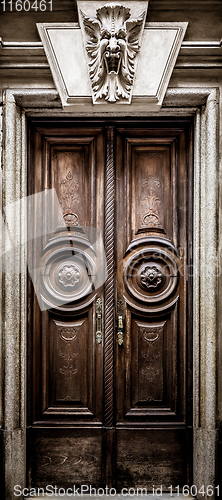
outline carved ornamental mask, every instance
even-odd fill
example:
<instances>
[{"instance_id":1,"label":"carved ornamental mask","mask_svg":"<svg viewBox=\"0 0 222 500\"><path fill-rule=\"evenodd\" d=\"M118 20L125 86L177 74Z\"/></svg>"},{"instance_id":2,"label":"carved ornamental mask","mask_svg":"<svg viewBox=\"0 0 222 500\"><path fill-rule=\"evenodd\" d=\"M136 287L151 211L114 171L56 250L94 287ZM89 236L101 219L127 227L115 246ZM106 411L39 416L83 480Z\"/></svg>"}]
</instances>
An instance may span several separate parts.
<instances>
[{"instance_id":1,"label":"carved ornamental mask","mask_svg":"<svg viewBox=\"0 0 222 500\"><path fill-rule=\"evenodd\" d=\"M94 103L103 98L110 102L115 102L121 98L126 99L130 102L132 88L135 70L135 60L140 48L140 35L143 27L145 12L140 15L137 19L130 19L130 9L118 4L111 3L104 6L96 11L96 18L91 18L81 12L86 33L89 38L87 41L86 48L89 59L89 71L94 99Z\"/></svg>"}]
</instances>

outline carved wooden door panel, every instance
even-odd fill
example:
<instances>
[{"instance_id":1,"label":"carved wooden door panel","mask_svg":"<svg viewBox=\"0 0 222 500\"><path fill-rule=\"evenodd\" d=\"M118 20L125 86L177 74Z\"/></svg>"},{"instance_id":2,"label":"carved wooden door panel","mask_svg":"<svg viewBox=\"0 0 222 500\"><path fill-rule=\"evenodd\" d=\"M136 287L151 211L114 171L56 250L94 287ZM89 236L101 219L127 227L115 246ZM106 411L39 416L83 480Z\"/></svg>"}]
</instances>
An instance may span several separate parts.
<instances>
[{"instance_id":1,"label":"carved wooden door panel","mask_svg":"<svg viewBox=\"0 0 222 500\"><path fill-rule=\"evenodd\" d=\"M95 342L96 330L95 314L97 297L103 296L103 287L95 289L91 281L95 274L95 255L93 243L87 228L98 228L103 238L104 230L104 148L103 129L99 127L64 126L32 123L30 130L29 181L29 194L35 194L29 227L29 253L33 271L32 276L35 292L30 280L29 287L29 395L28 400L29 426L28 430L29 460L29 484L45 487L49 484L68 487L89 479L90 484L101 485L103 397L103 346ZM45 201L44 196L35 195L52 189L56 191L57 197L51 195L46 209L41 206ZM62 211L62 219L54 220L57 209L56 202L57 198Z\"/></svg>"},{"instance_id":2,"label":"carved wooden door panel","mask_svg":"<svg viewBox=\"0 0 222 500\"><path fill-rule=\"evenodd\" d=\"M116 473L118 487L144 487L152 492L152 484L169 492L169 485L187 484L188 476L190 438L188 429L192 424L190 401L191 333L190 315L191 311L191 292L188 265L191 261L191 248L188 240L192 230L192 191L191 168L192 156L189 144L189 131L180 129L153 129L148 128L132 129L121 127L117 132L117 254L117 302L122 310L124 331L117 336L116 357Z\"/></svg>"},{"instance_id":3,"label":"carved wooden door panel","mask_svg":"<svg viewBox=\"0 0 222 500\"><path fill-rule=\"evenodd\" d=\"M43 121L36 119L29 124L29 174L28 183L30 195L55 189L62 212L63 224L55 222L56 206L53 196L46 212L41 212L46 196L34 198L29 223L29 258L32 263L28 294L28 353L29 357L28 418L28 485L43 486L50 484L66 488L86 484L96 488L108 486L118 489L143 487L152 492L153 485L167 491L170 485L187 484L190 476L192 410L191 399L192 373L191 333L192 294L190 266L192 262L192 145L190 120L169 122L114 120L108 124L104 121ZM104 284L93 281L99 267L92 236L89 227L99 231L105 247L108 273ZM102 319L98 305L98 298L102 305Z\"/></svg>"}]
</instances>

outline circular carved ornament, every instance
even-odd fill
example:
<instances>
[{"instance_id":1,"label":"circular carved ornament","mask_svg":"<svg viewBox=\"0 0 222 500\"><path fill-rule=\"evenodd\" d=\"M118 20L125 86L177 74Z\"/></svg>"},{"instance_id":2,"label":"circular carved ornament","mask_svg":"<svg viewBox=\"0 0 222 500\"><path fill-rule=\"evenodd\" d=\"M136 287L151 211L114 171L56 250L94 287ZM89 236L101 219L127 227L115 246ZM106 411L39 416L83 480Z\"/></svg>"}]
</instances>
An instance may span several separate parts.
<instances>
[{"instance_id":1,"label":"circular carved ornament","mask_svg":"<svg viewBox=\"0 0 222 500\"><path fill-rule=\"evenodd\" d=\"M150 246L139 250L127 258L124 267L124 282L126 290L133 299L137 302L143 303L148 309L158 307L158 311L166 307L170 306L170 301L175 294L178 283L178 268L172 252L169 252L162 247Z\"/></svg>"},{"instance_id":2,"label":"circular carved ornament","mask_svg":"<svg viewBox=\"0 0 222 500\"><path fill-rule=\"evenodd\" d=\"M54 250L45 256L42 268L43 269L41 274L42 278L41 297L46 304L50 303L52 308L58 308L62 305L66 305L66 309L68 310L69 306L72 308L71 304L84 299L93 291L93 281L92 277L96 275L95 265L92 257L82 249L76 248L59 247L61 248Z\"/></svg>"}]
</instances>

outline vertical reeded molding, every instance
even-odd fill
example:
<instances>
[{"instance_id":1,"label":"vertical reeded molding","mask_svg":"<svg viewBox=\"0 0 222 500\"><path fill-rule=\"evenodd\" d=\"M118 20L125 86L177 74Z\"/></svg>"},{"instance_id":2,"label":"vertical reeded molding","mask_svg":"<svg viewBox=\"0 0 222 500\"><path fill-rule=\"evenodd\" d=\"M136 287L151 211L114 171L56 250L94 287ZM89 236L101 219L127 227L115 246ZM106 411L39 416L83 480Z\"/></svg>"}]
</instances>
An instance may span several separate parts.
<instances>
[{"instance_id":1,"label":"vertical reeded molding","mask_svg":"<svg viewBox=\"0 0 222 500\"><path fill-rule=\"evenodd\" d=\"M25 487L26 467L25 439L26 429L26 302L26 249L25 245L26 225L26 214L25 205L17 201L26 196L26 174L27 170L26 151L26 126L25 113L16 105L13 93L6 91L4 96L3 107L3 142L2 177L4 220L2 228L3 245L7 246L7 227L11 232L14 243L13 249L5 253L3 247L2 315L3 351L4 366L3 371L3 405L4 411L3 415L2 438L4 447L3 462L3 474L5 485L5 500L11 500L14 496L14 486L18 484Z\"/></svg>"},{"instance_id":2,"label":"vertical reeded molding","mask_svg":"<svg viewBox=\"0 0 222 500\"><path fill-rule=\"evenodd\" d=\"M106 427L113 427L113 373L114 323L114 238L114 227L115 205L115 175L114 152L114 127L106 127L106 162L105 185L105 248L107 263L107 273L108 277L105 284L104 332L104 423Z\"/></svg>"}]
</instances>

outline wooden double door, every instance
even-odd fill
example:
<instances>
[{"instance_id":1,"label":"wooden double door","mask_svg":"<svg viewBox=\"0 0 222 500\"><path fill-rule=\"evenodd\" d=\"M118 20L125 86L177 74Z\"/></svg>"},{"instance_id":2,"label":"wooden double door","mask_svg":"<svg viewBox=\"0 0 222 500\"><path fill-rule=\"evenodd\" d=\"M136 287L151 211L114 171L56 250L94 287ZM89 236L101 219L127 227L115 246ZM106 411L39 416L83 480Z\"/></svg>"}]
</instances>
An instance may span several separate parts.
<instances>
[{"instance_id":1,"label":"wooden double door","mask_svg":"<svg viewBox=\"0 0 222 500\"><path fill-rule=\"evenodd\" d=\"M41 218L40 198L36 197L30 215L29 256L34 270L28 286L28 416L27 433L28 481L30 486L44 487L49 484L64 488L88 484L95 488L112 487L119 491L123 488L143 488L152 492L154 486L169 492L169 487L188 484L192 477L192 193L192 124L190 120L131 120L95 121L68 120L60 121L33 119L29 124L28 195L55 189L63 219L53 226L52 218L56 208L53 204ZM106 271L103 260L103 244L106 255ZM104 284L101 278L101 267L104 274Z\"/></svg>"}]
</instances>

